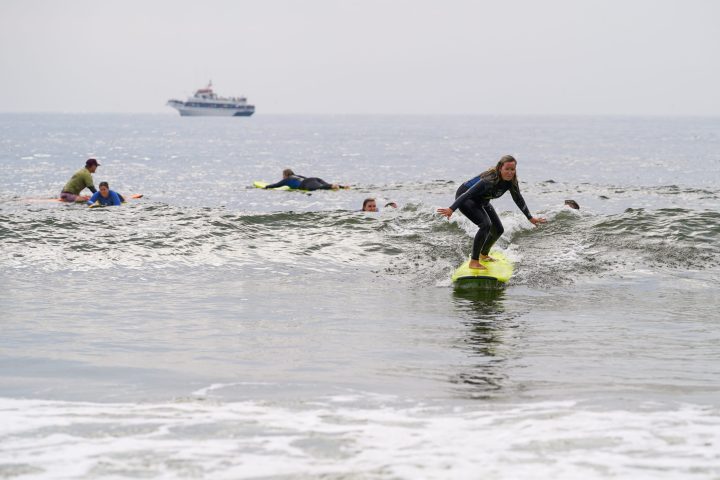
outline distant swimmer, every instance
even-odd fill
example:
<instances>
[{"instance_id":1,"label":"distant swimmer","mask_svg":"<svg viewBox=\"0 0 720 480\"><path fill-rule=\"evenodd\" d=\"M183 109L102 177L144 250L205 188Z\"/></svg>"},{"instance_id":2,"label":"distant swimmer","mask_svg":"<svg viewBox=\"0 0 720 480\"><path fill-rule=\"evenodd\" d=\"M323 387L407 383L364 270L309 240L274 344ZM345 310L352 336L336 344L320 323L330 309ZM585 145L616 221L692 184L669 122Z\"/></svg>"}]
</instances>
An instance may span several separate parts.
<instances>
[{"instance_id":1,"label":"distant swimmer","mask_svg":"<svg viewBox=\"0 0 720 480\"><path fill-rule=\"evenodd\" d=\"M89 196L81 196L80 193L87 187L94 195L97 191L94 186L92 175L100 165L95 158L91 158L86 161L85 167L77 171L65 185L61 191L60 199L65 202L84 202L88 200Z\"/></svg>"},{"instance_id":2,"label":"distant swimmer","mask_svg":"<svg viewBox=\"0 0 720 480\"><path fill-rule=\"evenodd\" d=\"M569 199L564 201L564 205L569 207L570 208L578 210L580 209L579 204L575 201L571 199Z\"/></svg>"},{"instance_id":3,"label":"distant swimmer","mask_svg":"<svg viewBox=\"0 0 720 480\"><path fill-rule=\"evenodd\" d=\"M373 212L377 212L378 210L376 200L373 198L367 198L363 201L362 210L360 211Z\"/></svg>"},{"instance_id":4,"label":"distant swimmer","mask_svg":"<svg viewBox=\"0 0 720 480\"><path fill-rule=\"evenodd\" d=\"M375 212L379 211L376 200L375 198L366 198L363 202L361 211ZM397 208L397 203L392 201L385 204L385 208Z\"/></svg>"},{"instance_id":5,"label":"distant swimmer","mask_svg":"<svg viewBox=\"0 0 720 480\"><path fill-rule=\"evenodd\" d=\"M292 189L296 189L312 191L317 190L336 190L341 188L345 189L350 187L335 184L331 184L317 177L305 177L300 175L296 175L291 169L285 169L283 172L283 179L276 183L264 186L264 188L269 189L287 186Z\"/></svg>"},{"instance_id":6,"label":"distant swimmer","mask_svg":"<svg viewBox=\"0 0 720 480\"><path fill-rule=\"evenodd\" d=\"M124 202L124 198L119 194L109 189L109 183L104 181L99 184L99 191L93 194L87 202L88 205L95 205L96 203L103 206L120 206Z\"/></svg>"},{"instance_id":7,"label":"distant swimmer","mask_svg":"<svg viewBox=\"0 0 720 480\"><path fill-rule=\"evenodd\" d=\"M496 166L465 182L457 189L455 202L448 208L439 208L437 212L449 218L458 207L464 215L479 227L478 231L474 239L472 253L469 268L474 269L487 269L479 261L495 261L488 255L491 248L504 232L504 228L499 217L490 203L490 199L495 199L500 197L509 190L514 201L518 207L533 225L546 223L546 219L532 216L520 192L519 185L516 173L517 161L513 156L507 155L502 157Z\"/></svg>"}]
</instances>

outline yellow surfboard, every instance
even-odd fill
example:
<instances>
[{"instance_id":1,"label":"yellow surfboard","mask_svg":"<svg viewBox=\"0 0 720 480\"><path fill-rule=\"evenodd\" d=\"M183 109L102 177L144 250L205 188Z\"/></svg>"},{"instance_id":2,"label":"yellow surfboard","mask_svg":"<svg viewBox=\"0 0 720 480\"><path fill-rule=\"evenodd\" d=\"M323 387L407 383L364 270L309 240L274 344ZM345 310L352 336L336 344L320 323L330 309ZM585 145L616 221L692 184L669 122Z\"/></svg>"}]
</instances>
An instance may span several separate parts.
<instances>
[{"instance_id":1,"label":"yellow surfboard","mask_svg":"<svg viewBox=\"0 0 720 480\"><path fill-rule=\"evenodd\" d=\"M456 269L451 278L453 282L456 286L477 286L481 288L486 287L501 287L510 279L513 273L513 263L501 252L496 250L490 252L490 256L496 261L481 261L481 264L487 269L469 269L469 259Z\"/></svg>"}]
</instances>

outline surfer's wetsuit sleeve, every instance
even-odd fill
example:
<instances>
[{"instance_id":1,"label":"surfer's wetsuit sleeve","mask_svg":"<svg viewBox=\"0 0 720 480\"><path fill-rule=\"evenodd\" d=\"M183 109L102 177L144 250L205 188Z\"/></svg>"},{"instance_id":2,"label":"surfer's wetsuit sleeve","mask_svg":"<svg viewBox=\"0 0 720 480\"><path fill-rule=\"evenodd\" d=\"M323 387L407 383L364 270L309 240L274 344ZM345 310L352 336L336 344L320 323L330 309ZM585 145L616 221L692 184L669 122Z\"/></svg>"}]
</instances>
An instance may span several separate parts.
<instances>
[{"instance_id":1,"label":"surfer's wetsuit sleeve","mask_svg":"<svg viewBox=\"0 0 720 480\"><path fill-rule=\"evenodd\" d=\"M99 192L95 192L87 202L88 205L92 205L93 204L97 201L100 194Z\"/></svg>"},{"instance_id":2,"label":"surfer's wetsuit sleeve","mask_svg":"<svg viewBox=\"0 0 720 480\"><path fill-rule=\"evenodd\" d=\"M449 208L454 211L465 202L468 198L482 197L488 194L491 184L486 181L482 180L477 182L470 188L464 193L458 197L455 201Z\"/></svg>"},{"instance_id":3,"label":"surfer's wetsuit sleeve","mask_svg":"<svg viewBox=\"0 0 720 480\"><path fill-rule=\"evenodd\" d=\"M276 183L268 185L263 188L267 189L276 188L286 186L290 188L295 189L299 188L300 184L303 180L297 176L293 176L284 179Z\"/></svg>"},{"instance_id":4,"label":"surfer's wetsuit sleeve","mask_svg":"<svg viewBox=\"0 0 720 480\"><path fill-rule=\"evenodd\" d=\"M288 183L289 179L284 179L280 181L273 184L266 185L264 188L267 189L276 188L288 185Z\"/></svg>"},{"instance_id":5,"label":"surfer's wetsuit sleeve","mask_svg":"<svg viewBox=\"0 0 720 480\"><path fill-rule=\"evenodd\" d=\"M513 199L515 203L518 207L528 219L533 218L518 188L511 188L510 191Z\"/></svg>"}]
</instances>

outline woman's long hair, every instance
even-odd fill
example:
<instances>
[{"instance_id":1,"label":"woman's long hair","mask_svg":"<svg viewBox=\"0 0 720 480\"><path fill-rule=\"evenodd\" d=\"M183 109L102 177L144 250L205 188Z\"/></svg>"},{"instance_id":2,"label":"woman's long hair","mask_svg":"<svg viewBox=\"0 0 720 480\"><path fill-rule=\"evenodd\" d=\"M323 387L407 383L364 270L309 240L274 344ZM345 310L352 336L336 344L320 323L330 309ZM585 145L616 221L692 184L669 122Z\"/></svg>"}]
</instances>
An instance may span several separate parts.
<instances>
[{"instance_id":1,"label":"woman's long hair","mask_svg":"<svg viewBox=\"0 0 720 480\"><path fill-rule=\"evenodd\" d=\"M500 170L504 164L513 162L517 164L517 160L511 155L505 155L500 159L495 167L491 168L480 174L481 179L486 180L490 180L494 184L499 183L502 178L500 174ZM519 189L517 174L516 173L511 181L513 189Z\"/></svg>"}]
</instances>

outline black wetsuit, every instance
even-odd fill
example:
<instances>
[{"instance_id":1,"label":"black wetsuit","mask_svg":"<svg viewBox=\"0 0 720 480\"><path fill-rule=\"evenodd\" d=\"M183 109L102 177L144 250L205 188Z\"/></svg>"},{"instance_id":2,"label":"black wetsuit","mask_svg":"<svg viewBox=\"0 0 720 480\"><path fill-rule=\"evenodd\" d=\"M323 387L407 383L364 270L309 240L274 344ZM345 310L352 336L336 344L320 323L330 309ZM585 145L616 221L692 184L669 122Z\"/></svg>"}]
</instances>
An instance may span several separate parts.
<instances>
[{"instance_id":1,"label":"black wetsuit","mask_svg":"<svg viewBox=\"0 0 720 480\"><path fill-rule=\"evenodd\" d=\"M284 186L287 186L293 189L298 189L311 191L324 189L327 190L332 189L332 185L317 177L311 177L307 178L299 175L293 175L278 182L264 187L267 189L276 188Z\"/></svg>"},{"instance_id":2,"label":"black wetsuit","mask_svg":"<svg viewBox=\"0 0 720 480\"><path fill-rule=\"evenodd\" d=\"M300 184L299 189L308 190L328 190L332 189L332 185L319 178L315 177L311 177L307 178L304 178Z\"/></svg>"},{"instance_id":3,"label":"black wetsuit","mask_svg":"<svg viewBox=\"0 0 720 480\"><path fill-rule=\"evenodd\" d=\"M450 207L453 211L459 208L463 214L479 227L478 231L474 239L471 259L478 260L480 254L487 255L494 244L504 232L504 228L497 213L490 203L491 199L499 198L509 190L515 203L528 219L532 217L518 188L513 186L512 181L497 180L497 173L479 175L461 185L456 192L456 200Z\"/></svg>"}]
</instances>

